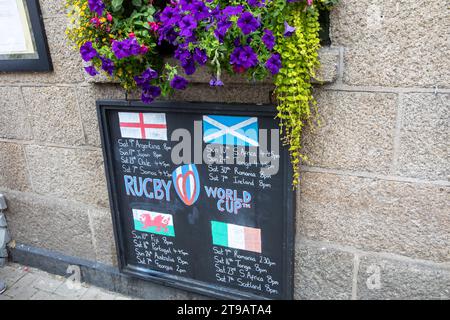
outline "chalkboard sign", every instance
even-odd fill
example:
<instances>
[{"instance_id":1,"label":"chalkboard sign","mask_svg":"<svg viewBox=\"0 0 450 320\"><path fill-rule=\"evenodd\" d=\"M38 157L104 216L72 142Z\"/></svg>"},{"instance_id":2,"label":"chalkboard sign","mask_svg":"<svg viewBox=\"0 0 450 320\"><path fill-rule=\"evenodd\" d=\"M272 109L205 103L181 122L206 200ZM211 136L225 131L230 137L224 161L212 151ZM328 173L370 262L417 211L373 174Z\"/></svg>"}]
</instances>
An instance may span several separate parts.
<instances>
[{"instance_id":1,"label":"chalkboard sign","mask_svg":"<svg viewBox=\"0 0 450 320\"><path fill-rule=\"evenodd\" d=\"M240 299L292 299L293 289L294 198L291 186L292 174L287 149L280 143L275 108L271 106L200 104L180 102L157 102L148 107L138 102L120 101L98 101L97 105L117 250L120 270L126 274L214 297Z\"/></svg>"}]
</instances>

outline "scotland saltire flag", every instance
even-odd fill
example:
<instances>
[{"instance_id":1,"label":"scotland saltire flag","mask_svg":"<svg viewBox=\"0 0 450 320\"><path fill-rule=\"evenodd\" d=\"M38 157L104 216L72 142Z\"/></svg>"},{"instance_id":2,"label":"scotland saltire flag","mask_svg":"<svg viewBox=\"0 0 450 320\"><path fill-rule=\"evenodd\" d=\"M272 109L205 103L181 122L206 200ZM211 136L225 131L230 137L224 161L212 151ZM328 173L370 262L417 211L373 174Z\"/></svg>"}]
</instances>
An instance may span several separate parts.
<instances>
[{"instance_id":1,"label":"scotland saltire flag","mask_svg":"<svg viewBox=\"0 0 450 320\"><path fill-rule=\"evenodd\" d=\"M249 146L258 147L258 121L257 117L228 116L210 115L205 115L203 118L203 142L210 144L221 144L243 146Z\"/></svg>"},{"instance_id":2,"label":"scotland saltire flag","mask_svg":"<svg viewBox=\"0 0 450 320\"><path fill-rule=\"evenodd\" d=\"M200 182L199 175L195 164L191 164L185 165L179 167L173 171L172 176L173 183L177 194L182 201L187 205L190 206L196 202L199 196L201 187Z\"/></svg>"}]
</instances>

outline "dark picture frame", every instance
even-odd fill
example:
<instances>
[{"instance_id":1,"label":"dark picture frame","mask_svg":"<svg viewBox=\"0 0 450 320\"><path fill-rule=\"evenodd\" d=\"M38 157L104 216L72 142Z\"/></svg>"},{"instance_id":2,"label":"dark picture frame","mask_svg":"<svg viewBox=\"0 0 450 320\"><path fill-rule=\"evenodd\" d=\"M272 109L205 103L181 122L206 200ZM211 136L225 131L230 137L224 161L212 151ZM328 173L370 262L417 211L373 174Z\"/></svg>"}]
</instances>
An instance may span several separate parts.
<instances>
[{"instance_id":1,"label":"dark picture frame","mask_svg":"<svg viewBox=\"0 0 450 320\"><path fill-rule=\"evenodd\" d=\"M34 46L36 57L30 57L26 55L21 56L21 54L11 54L5 59L0 56L0 72L48 72L53 70L49 49L45 32L43 20L38 0L24 0L25 11L27 11L28 21Z\"/></svg>"},{"instance_id":2,"label":"dark picture frame","mask_svg":"<svg viewBox=\"0 0 450 320\"><path fill-rule=\"evenodd\" d=\"M238 299L265 300L270 298L237 289L201 281L191 278L173 275L159 271L133 265L127 260L126 250L127 234L123 224L121 206L119 202L120 194L117 187L119 182L115 179L117 167L114 163L114 144L112 136L112 131L116 124L109 123L110 113L123 112L156 112L177 113L181 117L187 113L201 114L205 113L219 115L223 114L232 115L248 115L275 118L276 110L273 106L264 106L237 104L195 103L164 101L152 103L151 108L140 102L120 100L98 100L97 105L97 113L101 138L105 169L113 226L118 262L119 271L130 276L167 286L173 287L207 296L223 299ZM283 262L282 279L284 290L278 299L289 300L293 299L294 248L295 244L295 197L291 185L293 173L287 148L283 148L281 152L285 168L281 178L286 182L282 191L284 202L280 207L283 217L282 231Z\"/></svg>"}]
</instances>

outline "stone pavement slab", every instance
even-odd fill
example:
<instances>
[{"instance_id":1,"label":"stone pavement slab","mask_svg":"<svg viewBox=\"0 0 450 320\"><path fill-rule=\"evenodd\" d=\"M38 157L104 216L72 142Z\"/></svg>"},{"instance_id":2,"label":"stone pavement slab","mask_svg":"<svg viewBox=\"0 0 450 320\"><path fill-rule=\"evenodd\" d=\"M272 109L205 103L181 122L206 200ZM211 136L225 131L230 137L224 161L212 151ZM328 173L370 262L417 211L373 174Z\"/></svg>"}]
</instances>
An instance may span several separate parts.
<instances>
[{"instance_id":1,"label":"stone pavement slab","mask_svg":"<svg viewBox=\"0 0 450 320\"><path fill-rule=\"evenodd\" d=\"M64 277L47 273L38 269L28 267L17 264L11 263L0 269L0 278L6 282L8 288L6 292L0 295L0 300L131 300L136 298L122 295L115 292L108 291L85 283L74 283Z\"/></svg>"}]
</instances>

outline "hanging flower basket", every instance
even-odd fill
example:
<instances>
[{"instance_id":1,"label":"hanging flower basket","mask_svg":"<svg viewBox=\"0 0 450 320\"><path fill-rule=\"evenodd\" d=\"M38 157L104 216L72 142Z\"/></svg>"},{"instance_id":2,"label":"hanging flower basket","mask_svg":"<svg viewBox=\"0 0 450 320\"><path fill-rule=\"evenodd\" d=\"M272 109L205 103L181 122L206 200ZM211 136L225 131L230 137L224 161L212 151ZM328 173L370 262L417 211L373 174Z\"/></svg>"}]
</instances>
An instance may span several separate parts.
<instances>
[{"instance_id":1,"label":"hanging flower basket","mask_svg":"<svg viewBox=\"0 0 450 320\"><path fill-rule=\"evenodd\" d=\"M222 79L223 72L246 75L250 81L260 81L273 76L275 86L274 97L277 102L278 116L285 141L289 146L293 166L297 169L301 159L306 159L301 153L301 139L303 126L313 117L316 105L312 92L311 80L319 66L318 53L320 46L319 10L331 8L339 0L250 0L246 1L204 0L178 0L166 1L130 0L67 0L71 22L67 30L68 37L80 52L82 59L88 63L84 70L91 76L95 76L101 72L121 84L126 91L140 89L142 102L149 104L160 96L168 96L175 90L183 90L189 85L187 80L179 75L181 67L186 75L193 75L200 66L207 66L211 72L210 86L219 87L226 85ZM168 54L172 55L179 62L175 64L166 63L163 59ZM299 171L294 169L294 185L299 177Z\"/></svg>"}]
</instances>

